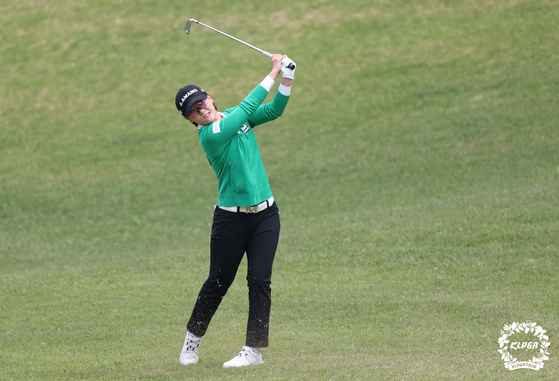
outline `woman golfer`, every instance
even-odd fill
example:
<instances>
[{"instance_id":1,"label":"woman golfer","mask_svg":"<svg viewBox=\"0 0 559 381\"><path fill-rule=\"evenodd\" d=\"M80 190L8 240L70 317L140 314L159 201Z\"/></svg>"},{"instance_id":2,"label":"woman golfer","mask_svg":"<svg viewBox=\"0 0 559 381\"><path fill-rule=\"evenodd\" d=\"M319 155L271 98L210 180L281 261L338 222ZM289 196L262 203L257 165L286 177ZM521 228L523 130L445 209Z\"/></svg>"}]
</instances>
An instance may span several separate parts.
<instances>
[{"instance_id":1,"label":"woman golfer","mask_svg":"<svg viewBox=\"0 0 559 381\"><path fill-rule=\"evenodd\" d=\"M218 179L219 200L215 208L211 235L209 276L201 288L188 324L186 337L180 356L180 364L185 365L197 363L199 346L213 316L234 279L243 255L247 253L248 271L249 307L246 342L240 353L231 360L223 364L224 368L263 364L260 348L268 346L269 319L271 303L271 281L272 267L280 232L279 212L273 197L254 133L252 128L280 117L288 102L296 65L287 56L276 54L272 56L272 71L248 95L239 105L219 113L211 96L198 86L190 85L179 90L176 96L176 106L182 115L197 127L201 145ZM282 81L271 103L261 105L271 89L281 70Z\"/></svg>"}]
</instances>

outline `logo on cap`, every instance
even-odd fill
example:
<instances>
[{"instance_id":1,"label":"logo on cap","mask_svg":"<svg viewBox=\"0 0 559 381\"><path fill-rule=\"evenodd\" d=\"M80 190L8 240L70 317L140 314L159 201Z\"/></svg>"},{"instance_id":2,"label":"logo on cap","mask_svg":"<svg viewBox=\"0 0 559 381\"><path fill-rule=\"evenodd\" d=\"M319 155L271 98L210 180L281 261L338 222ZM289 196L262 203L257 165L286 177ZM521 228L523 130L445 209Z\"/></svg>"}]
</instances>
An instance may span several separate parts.
<instances>
[{"instance_id":1,"label":"logo on cap","mask_svg":"<svg viewBox=\"0 0 559 381\"><path fill-rule=\"evenodd\" d=\"M197 92L198 90L199 89L194 89L188 92L184 95L179 103L180 107L182 107L186 99L191 95Z\"/></svg>"}]
</instances>

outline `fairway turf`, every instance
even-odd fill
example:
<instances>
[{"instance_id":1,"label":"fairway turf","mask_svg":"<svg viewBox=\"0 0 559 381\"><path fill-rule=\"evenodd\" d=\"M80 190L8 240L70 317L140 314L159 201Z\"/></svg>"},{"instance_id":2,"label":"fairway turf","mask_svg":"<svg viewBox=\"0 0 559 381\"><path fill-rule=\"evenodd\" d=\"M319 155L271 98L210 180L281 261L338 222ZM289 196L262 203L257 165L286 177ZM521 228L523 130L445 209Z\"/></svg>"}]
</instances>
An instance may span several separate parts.
<instances>
[{"instance_id":1,"label":"fairway turf","mask_svg":"<svg viewBox=\"0 0 559 381\"><path fill-rule=\"evenodd\" d=\"M557 276L559 268L559 33L559 1L326 0L273 2L219 1L200 3L142 1L48 2L6 0L0 6L0 348L0 380L493 380L550 380L559 378ZM244 369L220 369L243 347L248 309L245 261L203 340L195 367L178 365L186 323L199 290L208 273L210 224L217 195L215 174L207 162L193 126L180 117L173 104L177 89L192 82L210 92L220 110L236 105L270 70L269 58L195 24L187 37L182 27L192 17L273 53L288 54L298 65L291 98L283 117L255 131L283 224L274 268L270 347L263 350L265 365ZM505 369L497 341L505 323L534 321L548 332L551 354L540 371Z\"/></svg>"}]
</instances>

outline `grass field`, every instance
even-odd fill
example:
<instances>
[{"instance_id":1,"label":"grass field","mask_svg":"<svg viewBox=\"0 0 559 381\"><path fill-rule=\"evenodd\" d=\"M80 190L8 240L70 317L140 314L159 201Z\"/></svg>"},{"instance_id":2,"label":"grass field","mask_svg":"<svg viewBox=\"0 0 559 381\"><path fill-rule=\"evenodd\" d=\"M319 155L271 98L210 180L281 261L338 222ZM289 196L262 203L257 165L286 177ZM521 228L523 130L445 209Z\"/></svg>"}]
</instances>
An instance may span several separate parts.
<instances>
[{"instance_id":1,"label":"grass field","mask_svg":"<svg viewBox=\"0 0 559 381\"><path fill-rule=\"evenodd\" d=\"M405 0L221 1L54 1L5 0L0 7L0 380L188 380L550 380L559 378L559 292L556 285L559 266L559 1L553 0ZM224 371L220 366L239 351L244 342L247 309L246 262L204 337L198 365L186 368L177 362L193 302L208 272L210 223L217 196L215 175L207 163L193 127L179 117L173 102L178 88L195 82L213 95L220 110L236 105L271 69L267 57L195 24L187 37L182 30L188 18L196 18L266 50L287 54L299 64L289 106L281 119L255 130L282 219L282 233L274 267L271 346L264 351L265 366ZM542 370L505 370L497 340L505 323L536 321L549 335L550 355Z\"/></svg>"}]
</instances>

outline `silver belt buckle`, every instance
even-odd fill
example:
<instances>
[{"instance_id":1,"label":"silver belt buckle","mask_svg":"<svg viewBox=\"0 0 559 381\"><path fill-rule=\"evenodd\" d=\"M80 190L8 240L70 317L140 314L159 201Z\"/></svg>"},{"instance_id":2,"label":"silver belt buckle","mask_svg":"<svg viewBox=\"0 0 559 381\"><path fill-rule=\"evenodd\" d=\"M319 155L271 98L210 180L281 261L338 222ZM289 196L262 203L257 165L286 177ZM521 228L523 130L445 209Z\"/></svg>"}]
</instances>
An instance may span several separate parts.
<instances>
[{"instance_id":1,"label":"silver belt buckle","mask_svg":"<svg viewBox=\"0 0 559 381\"><path fill-rule=\"evenodd\" d=\"M247 207L246 210L246 214L254 214L258 213L258 205L254 205L256 206Z\"/></svg>"}]
</instances>

